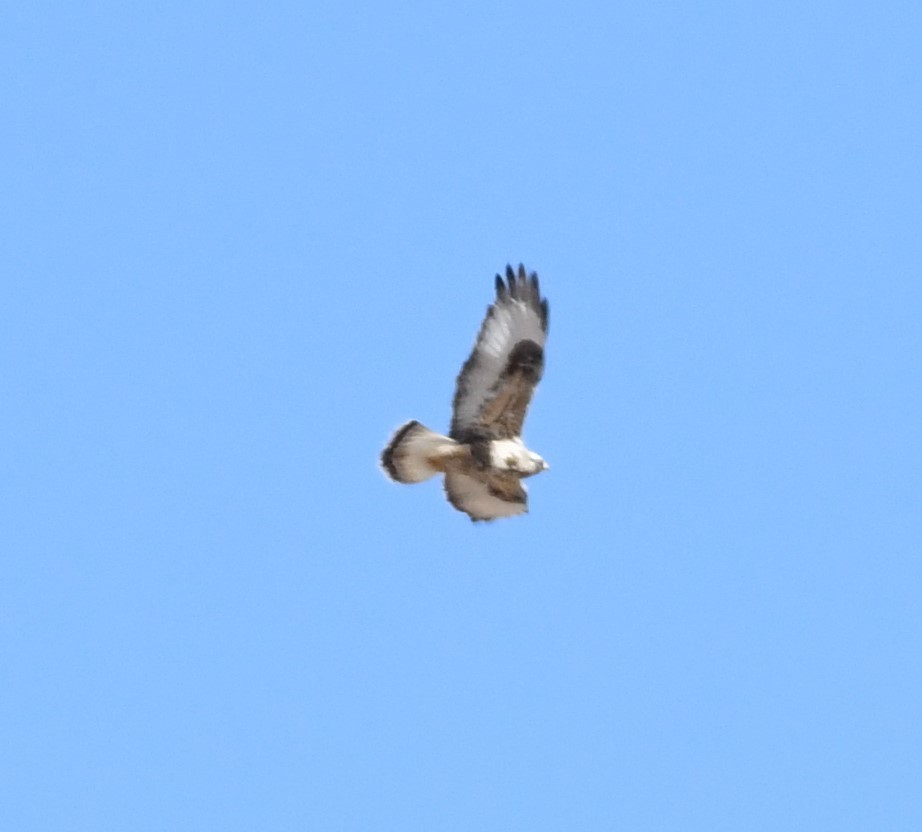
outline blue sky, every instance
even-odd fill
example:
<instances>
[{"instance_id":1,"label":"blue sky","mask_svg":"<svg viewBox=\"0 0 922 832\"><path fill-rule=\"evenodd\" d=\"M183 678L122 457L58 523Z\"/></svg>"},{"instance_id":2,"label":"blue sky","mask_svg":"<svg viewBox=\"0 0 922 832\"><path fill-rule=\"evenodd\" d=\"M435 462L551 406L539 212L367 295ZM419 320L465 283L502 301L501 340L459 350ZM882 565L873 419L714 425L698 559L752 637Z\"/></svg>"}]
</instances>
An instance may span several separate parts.
<instances>
[{"instance_id":1,"label":"blue sky","mask_svg":"<svg viewBox=\"0 0 922 832\"><path fill-rule=\"evenodd\" d=\"M0 30L4 130L0 134L0 429L0 663L0 826L23 830L907 830L922 826L922 447L920 7L915 3L404 3L132 4L91 2L7 7ZM529 516L477 526L447 505L436 482L403 488L383 479L376 458L392 429L409 417L446 429L455 377L492 295L493 273L520 261L539 272L552 309L546 371L524 434L552 468L532 481Z\"/></svg>"}]
</instances>

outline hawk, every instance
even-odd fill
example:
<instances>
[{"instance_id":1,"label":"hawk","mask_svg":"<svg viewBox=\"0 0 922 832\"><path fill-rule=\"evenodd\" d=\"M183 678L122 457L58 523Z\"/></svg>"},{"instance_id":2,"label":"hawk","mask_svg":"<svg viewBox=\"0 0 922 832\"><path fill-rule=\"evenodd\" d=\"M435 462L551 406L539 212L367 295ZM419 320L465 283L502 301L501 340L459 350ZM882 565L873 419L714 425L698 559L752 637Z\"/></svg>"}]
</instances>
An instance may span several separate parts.
<instances>
[{"instance_id":1,"label":"hawk","mask_svg":"<svg viewBox=\"0 0 922 832\"><path fill-rule=\"evenodd\" d=\"M380 456L383 469L390 478L401 483L419 483L441 473L445 475L444 486L448 501L457 509L468 514L473 521L486 521L527 512L527 493L522 480L549 468L543 458L527 449L520 437L526 412L543 372L545 343L548 329L548 301L541 297L537 275L520 265L517 272L508 265L505 279L496 275L496 299L487 311L472 352L457 378L449 436L438 434L413 419L397 430Z\"/></svg>"}]
</instances>

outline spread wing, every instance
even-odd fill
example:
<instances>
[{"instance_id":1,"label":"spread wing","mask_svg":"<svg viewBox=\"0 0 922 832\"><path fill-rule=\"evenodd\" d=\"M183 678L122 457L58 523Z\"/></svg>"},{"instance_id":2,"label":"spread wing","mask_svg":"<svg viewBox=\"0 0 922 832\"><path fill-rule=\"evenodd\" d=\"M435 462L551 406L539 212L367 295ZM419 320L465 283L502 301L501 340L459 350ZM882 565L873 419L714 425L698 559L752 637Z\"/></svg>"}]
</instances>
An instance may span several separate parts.
<instances>
[{"instance_id":1,"label":"spread wing","mask_svg":"<svg viewBox=\"0 0 922 832\"><path fill-rule=\"evenodd\" d=\"M496 300L488 309L472 353L458 375L450 436L458 441L468 441L471 437L486 438L509 438L520 435L526 411L543 370L543 354L548 325L548 302L541 298L537 274L528 275L521 264L517 273L509 266L506 271L506 281L496 275Z\"/></svg>"},{"instance_id":2,"label":"spread wing","mask_svg":"<svg viewBox=\"0 0 922 832\"><path fill-rule=\"evenodd\" d=\"M450 503L457 509L468 514L472 520L490 520L502 517L510 517L527 512L527 494L524 486L518 478L510 474L487 474L481 477L449 469L445 477L445 492Z\"/></svg>"}]
</instances>

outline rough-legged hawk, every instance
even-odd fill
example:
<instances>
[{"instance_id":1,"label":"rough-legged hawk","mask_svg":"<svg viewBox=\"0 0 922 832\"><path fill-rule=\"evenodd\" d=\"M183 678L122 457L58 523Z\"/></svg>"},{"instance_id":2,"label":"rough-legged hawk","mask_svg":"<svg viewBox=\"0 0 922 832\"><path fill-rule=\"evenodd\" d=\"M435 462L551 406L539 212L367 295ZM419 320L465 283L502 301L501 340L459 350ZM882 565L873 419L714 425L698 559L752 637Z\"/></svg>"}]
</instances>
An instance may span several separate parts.
<instances>
[{"instance_id":1,"label":"rough-legged hawk","mask_svg":"<svg viewBox=\"0 0 922 832\"><path fill-rule=\"evenodd\" d=\"M380 456L383 469L393 480L403 483L417 483L444 472L444 489L450 503L476 521L513 516L527 512L527 495L522 480L549 468L543 459L526 448L520 436L526 411L543 371L543 354L548 325L548 302L541 298L537 274L527 275L523 265L516 272L507 266L506 281L496 275L496 301L489 307L472 352L458 376L449 436L439 435L414 419L398 429Z\"/></svg>"}]
</instances>

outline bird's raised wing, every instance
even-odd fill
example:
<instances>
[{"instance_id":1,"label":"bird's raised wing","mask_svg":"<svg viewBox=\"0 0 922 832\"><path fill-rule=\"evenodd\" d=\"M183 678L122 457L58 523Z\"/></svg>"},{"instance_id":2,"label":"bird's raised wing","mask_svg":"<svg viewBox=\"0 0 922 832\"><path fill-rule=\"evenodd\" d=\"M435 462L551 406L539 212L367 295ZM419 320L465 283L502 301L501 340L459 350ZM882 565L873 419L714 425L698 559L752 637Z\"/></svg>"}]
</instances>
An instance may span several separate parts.
<instances>
[{"instance_id":1,"label":"bird's raised wing","mask_svg":"<svg viewBox=\"0 0 922 832\"><path fill-rule=\"evenodd\" d=\"M517 477L506 473L496 474L473 475L450 469L445 475L445 493L450 503L457 509L468 514L474 521L487 520L518 515L527 512L527 493L525 487Z\"/></svg>"},{"instance_id":2,"label":"bird's raised wing","mask_svg":"<svg viewBox=\"0 0 922 832\"><path fill-rule=\"evenodd\" d=\"M488 439L520 436L526 411L543 370L543 354L548 325L548 302L541 298L537 274L527 275L525 268L520 265L517 273L507 266L505 283L500 276L496 275L496 300L488 309L473 350L458 376L453 406L451 437L459 441L470 441L471 437Z\"/></svg>"}]
</instances>

